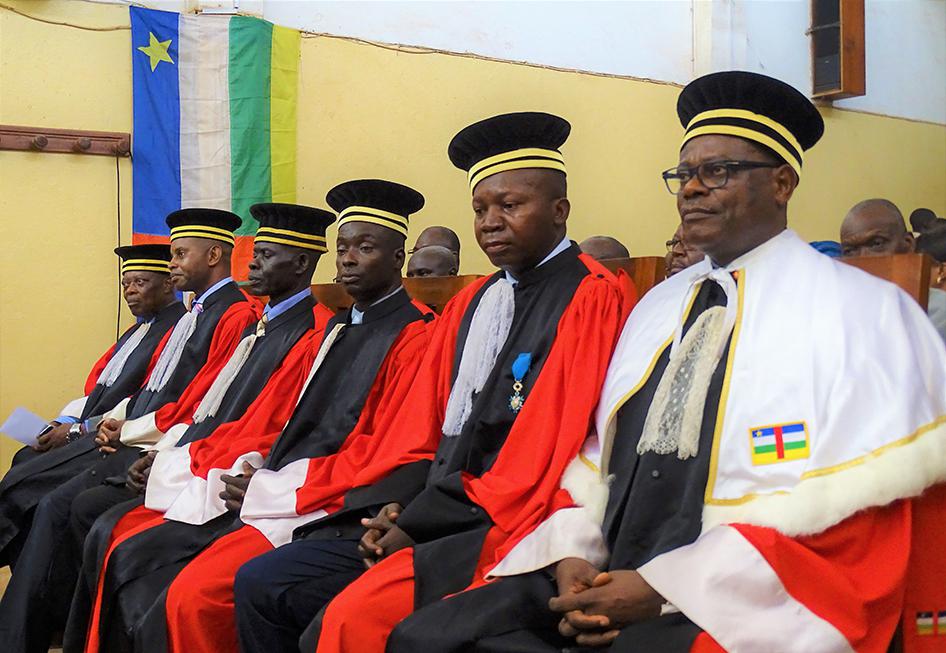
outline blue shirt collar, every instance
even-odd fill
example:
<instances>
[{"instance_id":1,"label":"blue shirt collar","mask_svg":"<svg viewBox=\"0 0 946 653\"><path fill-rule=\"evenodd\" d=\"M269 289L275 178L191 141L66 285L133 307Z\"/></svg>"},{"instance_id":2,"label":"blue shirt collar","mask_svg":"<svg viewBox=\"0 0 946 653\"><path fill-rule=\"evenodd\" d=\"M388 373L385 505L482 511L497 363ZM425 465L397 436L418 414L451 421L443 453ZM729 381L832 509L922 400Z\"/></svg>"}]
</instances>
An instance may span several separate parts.
<instances>
[{"instance_id":1,"label":"blue shirt collar","mask_svg":"<svg viewBox=\"0 0 946 653\"><path fill-rule=\"evenodd\" d=\"M214 293L221 288L233 281L232 277L228 276L214 284L196 299L192 302L192 306L203 303Z\"/></svg>"},{"instance_id":2,"label":"blue shirt collar","mask_svg":"<svg viewBox=\"0 0 946 653\"><path fill-rule=\"evenodd\" d=\"M364 312L357 309L353 303L351 310L351 324L354 325L362 324L364 317ZM399 285L396 289L372 303L369 308L382 302L391 297L404 287Z\"/></svg>"},{"instance_id":3,"label":"blue shirt collar","mask_svg":"<svg viewBox=\"0 0 946 653\"><path fill-rule=\"evenodd\" d=\"M567 235L566 235L560 243L556 247L552 249L546 257L535 266L539 267L552 259L556 256L569 248L571 244L571 242ZM509 271L505 271L506 280L514 286L519 282Z\"/></svg>"},{"instance_id":4,"label":"blue shirt collar","mask_svg":"<svg viewBox=\"0 0 946 653\"><path fill-rule=\"evenodd\" d=\"M309 296L311 296L311 289L307 287L303 290L293 295L274 305L267 303L263 312L269 321L274 320L281 315L295 306Z\"/></svg>"}]
</instances>

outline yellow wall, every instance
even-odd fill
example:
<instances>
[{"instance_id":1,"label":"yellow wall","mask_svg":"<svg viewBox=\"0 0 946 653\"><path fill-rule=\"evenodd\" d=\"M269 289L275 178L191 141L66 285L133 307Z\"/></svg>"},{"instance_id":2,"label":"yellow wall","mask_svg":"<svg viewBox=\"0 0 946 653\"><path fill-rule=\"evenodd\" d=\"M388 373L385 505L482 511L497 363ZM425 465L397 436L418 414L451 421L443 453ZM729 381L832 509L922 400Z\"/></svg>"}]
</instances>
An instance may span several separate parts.
<instances>
[{"instance_id":1,"label":"yellow wall","mask_svg":"<svg viewBox=\"0 0 946 653\"><path fill-rule=\"evenodd\" d=\"M488 263L473 243L466 177L446 159L447 142L460 127L491 114L520 110L545 110L563 115L573 123L572 135L565 147L573 209L570 232L577 240L596 233L611 234L626 242L634 254L658 254L676 222L674 202L663 186L658 173L675 163L680 131L673 112L678 89L669 85L585 75L441 54L401 52L332 38L303 38L299 122L298 201L322 206L325 192L338 181L365 176L391 178L419 188L427 198L427 207L415 218L413 231L435 223L454 227L464 240L463 272L486 272ZM0 152L0 218L4 245L0 265L0 418L20 404L49 417L78 391L90 365L114 338L117 301L117 275L111 250L116 240L115 161L106 157ZM833 239L847 207L869 196L887 196L908 212L921 205L946 213L946 127L825 108L826 136L807 158L804 180L791 206L791 223L807 239ZM124 131L131 130L130 31L95 32L38 23L0 9L0 123ZM58 0L5 2L21 10L47 19L91 26L128 25L127 8ZM123 242L128 242L130 227L130 164L122 159ZM0 470L17 446L0 437ZM317 279L331 278L331 266L323 264Z\"/></svg>"}]
</instances>

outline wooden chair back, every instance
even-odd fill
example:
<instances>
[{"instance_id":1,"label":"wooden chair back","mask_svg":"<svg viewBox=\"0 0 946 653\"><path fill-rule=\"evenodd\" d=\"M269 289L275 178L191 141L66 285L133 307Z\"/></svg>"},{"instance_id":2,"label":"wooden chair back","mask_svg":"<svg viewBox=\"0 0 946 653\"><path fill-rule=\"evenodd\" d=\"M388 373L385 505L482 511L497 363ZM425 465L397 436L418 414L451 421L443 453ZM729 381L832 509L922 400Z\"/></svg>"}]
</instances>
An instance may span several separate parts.
<instances>
[{"instance_id":1,"label":"wooden chair back","mask_svg":"<svg viewBox=\"0 0 946 653\"><path fill-rule=\"evenodd\" d=\"M923 309L927 310L929 294L932 263L932 259L928 255L917 253L873 257L853 257L839 259L845 262L873 275L894 283L917 301Z\"/></svg>"},{"instance_id":2,"label":"wooden chair back","mask_svg":"<svg viewBox=\"0 0 946 653\"><path fill-rule=\"evenodd\" d=\"M452 297L458 293L464 288L480 278L480 275L464 275L448 277L403 278L403 283L409 295L413 298L428 306L439 314ZM337 283L312 284L312 292L318 301L335 312L346 310L352 305L353 301L341 284Z\"/></svg>"},{"instance_id":3,"label":"wooden chair back","mask_svg":"<svg viewBox=\"0 0 946 653\"><path fill-rule=\"evenodd\" d=\"M624 270L633 281L641 298L652 288L665 279L666 275L665 261L664 257L656 256L640 257L602 260L600 264L616 274L620 270Z\"/></svg>"}]
</instances>

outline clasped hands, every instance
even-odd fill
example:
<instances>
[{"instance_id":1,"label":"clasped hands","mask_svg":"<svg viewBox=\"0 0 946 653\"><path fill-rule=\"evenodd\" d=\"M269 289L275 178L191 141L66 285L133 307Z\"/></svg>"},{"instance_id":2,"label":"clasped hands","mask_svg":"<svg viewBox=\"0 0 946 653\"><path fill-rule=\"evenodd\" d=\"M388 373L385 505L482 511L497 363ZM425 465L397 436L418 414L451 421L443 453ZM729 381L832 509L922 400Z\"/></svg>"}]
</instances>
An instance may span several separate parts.
<instances>
[{"instance_id":1,"label":"clasped hands","mask_svg":"<svg viewBox=\"0 0 946 653\"><path fill-rule=\"evenodd\" d=\"M115 452L120 439L121 429L126 420L119 420L112 418L108 418L101 422L95 438L95 442L99 447L99 451L104 454L110 454Z\"/></svg>"},{"instance_id":2,"label":"clasped hands","mask_svg":"<svg viewBox=\"0 0 946 653\"><path fill-rule=\"evenodd\" d=\"M370 568L382 559L401 549L414 545L413 539L394 523L404 508L398 503L391 503L384 506L374 518L367 518L360 520L366 530L359 543L359 551L364 559L365 568Z\"/></svg>"},{"instance_id":3,"label":"clasped hands","mask_svg":"<svg viewBox=\"0 0 946 653\"><path fill-rule=\"evenodd\" d=\"M600 571L590 563L580 558L567 558L556 564L555 573L559 595L550 599L549 606L552 611L562 614L558 631L564 636L574 638L579 645L593 647L609 646L619 634L621 628L630 624L659 616L664 599L634 570Z\"/></svg>"}]
</instances>

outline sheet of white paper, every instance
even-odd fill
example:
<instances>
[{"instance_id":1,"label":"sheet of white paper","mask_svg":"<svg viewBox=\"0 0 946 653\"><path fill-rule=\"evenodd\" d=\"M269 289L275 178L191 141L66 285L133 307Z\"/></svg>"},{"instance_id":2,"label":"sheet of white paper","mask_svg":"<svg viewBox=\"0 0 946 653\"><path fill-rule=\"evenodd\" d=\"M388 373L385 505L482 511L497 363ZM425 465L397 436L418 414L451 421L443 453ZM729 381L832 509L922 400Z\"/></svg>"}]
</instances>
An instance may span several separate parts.
<instances>
[{"instance_id":1,"label":"sheet of white paper","mask_svg":"<svg viewBox=\"0 0 946 653\"><path fill-rule=\"evenodd\" d=\"M0 432L7 436L27 445L32 445L36 444L38 434L45 428L47 421L23 407L16 407L4 423L0 428Z\"/></svg>"}]
</instances>

